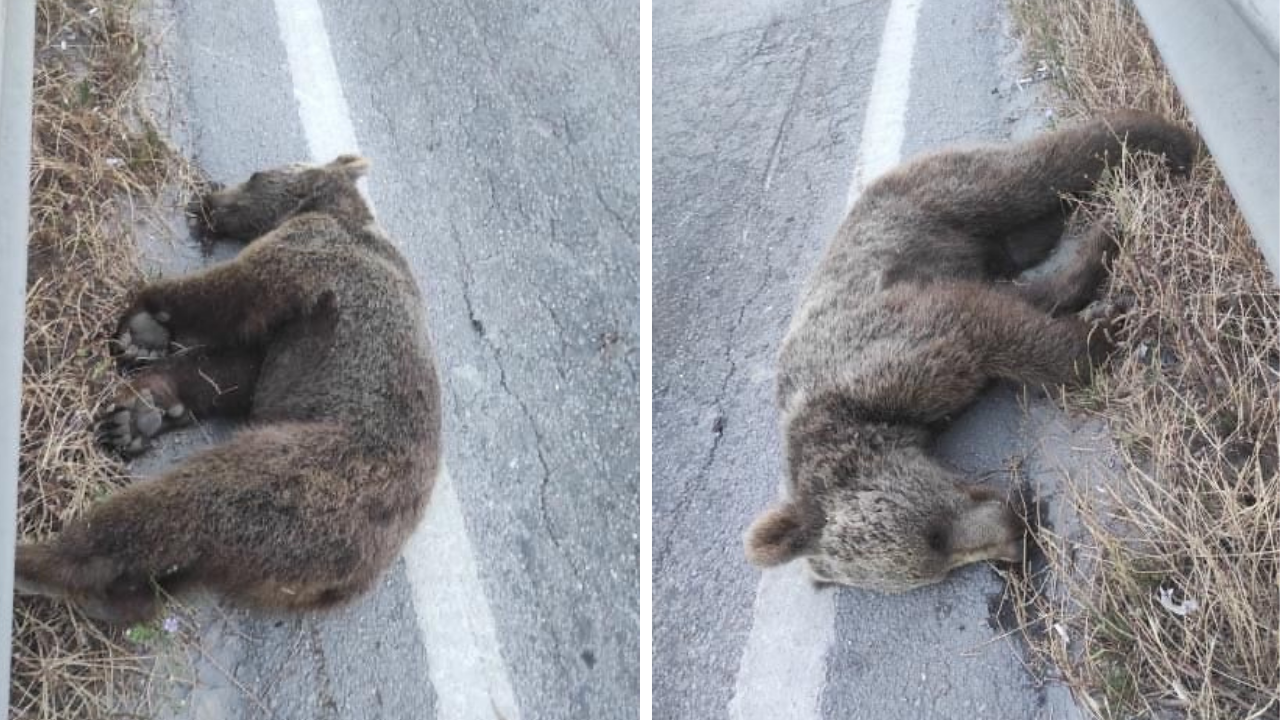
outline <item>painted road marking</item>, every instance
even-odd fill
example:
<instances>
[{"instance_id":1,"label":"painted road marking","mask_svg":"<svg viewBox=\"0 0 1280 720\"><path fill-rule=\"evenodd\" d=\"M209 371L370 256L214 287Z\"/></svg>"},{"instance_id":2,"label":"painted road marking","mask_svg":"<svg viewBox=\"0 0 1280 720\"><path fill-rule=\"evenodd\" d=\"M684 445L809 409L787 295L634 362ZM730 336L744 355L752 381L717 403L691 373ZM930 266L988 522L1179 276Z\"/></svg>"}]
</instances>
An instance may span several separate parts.
<instances>
[{"instance_id":1,"label":"painted road marking","mask_svg":"<svg viewBox=\"0 0 1280 720\"><path fill-rule=\"evenodd\" d=\"M728 707L731 720L762 720L766 718L792 718L796 720L820 720L821 714L820 703L825 682L827 650L834 640L835 590L816 591L807 579L803 563L793 562L763 572L758 587L753 612L752 628L739 668L733 697Z\"/></svg>"},{"instance_id":2,"label":"painted road marking","mask_svg":"<svg viewBox=\"0 0 1280 720\"><path fill-rule=\"evenodd\" d=\"M869 94L867 112L864 122L853 180L849 188L846 210L850 209L867 183L899 162L905 134L905 122L910 91L910 80L914 51L917 19L922 0L894 0L889 11Z\"/></svg>"},{"instance_id":3,"label":"painted road marking","mask_svg":"<svg viewBox=\"0 0 1280 720\"><path fill-rule=\"evenodd\" d=\"M438 718L518 720L520 714L500 651L493 618L482 588L460 506L447 471L441 470L425 519L407 544L404 552L407 574L412 587L420 627L428 649L429 668L438 697Z\"/></svg>"},{"instance_id":4,"label":"painted road marking","mask_svg":"<svg viewBox=\"0 0 1280 720\"><path fill-rule=\"evenodd\" d=\"M409 540L403 553L418 624L428 657L429 675L437 696L437 716L451 720L518 720L520 715L497 638L493 617L482 585L459 502L446 468L442 467L424 521ZM325 163L340 154L360 151L332 53L321 10L316 0L274 0L279 30L287 54L294 92L312 160Z\"/></svg>"},{"instance_id":5,"label":"painted road marking","mask_svg":"<svg viewBox=\"0 0 1280 720\"><path fill-rule=\"evenodd\" d=\"M357 140L333 57L322 13L317 0L274 0L280 34L287 53L294 93L304 131L313 160L326 162L343 153L357 152Z\"/></svg>"},{"instance_id":6,"label":"painted road marking","mask_svg":"<svg viewBox=\"0 0 1280 720\"><path fill-rule=\"evenodd\" d=\"M732 720L760 720L785 717L797 720L819 720L826 677L826 658L835 640L835 591L815 591L807 580L803 563L794 562L762 572L753 608L752 628L742 656L729 711ZM846 214L868 182L897 163L901 157L917 22L921 0L893 0L888 14L871 87L853 178L847 195Z\"/></svg>"}]
</instances>

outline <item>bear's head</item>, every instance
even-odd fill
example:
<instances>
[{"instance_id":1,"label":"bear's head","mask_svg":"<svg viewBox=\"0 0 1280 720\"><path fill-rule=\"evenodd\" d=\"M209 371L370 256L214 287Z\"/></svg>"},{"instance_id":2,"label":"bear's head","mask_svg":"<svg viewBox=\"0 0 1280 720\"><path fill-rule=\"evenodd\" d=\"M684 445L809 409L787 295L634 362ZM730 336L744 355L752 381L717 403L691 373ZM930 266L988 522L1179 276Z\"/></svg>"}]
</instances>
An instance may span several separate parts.
<instances>
[{"instance_id":1,"label":"bear's head","mask_svg":"<svg viewBox=\"0 0 1280 720\"><path fill-rule=\"evenodd\" d=\"M986 488L964 486L957 475L926 454L926 436L921 430L861 419L839 398L810 403L788 423L788 455L791 477L791 498L760 515L745 535L746 555L752 563L765 568L804 558L815 582L841 584L887 592L901 592L940 581L955 567L982 560L1020 561L1023 557L1026 525L1005 501Z\"/></svg>"},{"instance_id":2,"label":"bear's head","mask_svg":"<svg viewBox=\"0 0 1280 720\"><path fill-rule=\"evenodd\" d=\"M326 165L296 164L255 172L245 182L229 187L217 187L191 203L187 208L196 230L205 236L250 241L270 231L290 217L305 212L322 211L331 213L358 226L366 223L373 217L354 183L370 169L369 160L356 155L342 155Z\"/></svg>"}]
</instances>

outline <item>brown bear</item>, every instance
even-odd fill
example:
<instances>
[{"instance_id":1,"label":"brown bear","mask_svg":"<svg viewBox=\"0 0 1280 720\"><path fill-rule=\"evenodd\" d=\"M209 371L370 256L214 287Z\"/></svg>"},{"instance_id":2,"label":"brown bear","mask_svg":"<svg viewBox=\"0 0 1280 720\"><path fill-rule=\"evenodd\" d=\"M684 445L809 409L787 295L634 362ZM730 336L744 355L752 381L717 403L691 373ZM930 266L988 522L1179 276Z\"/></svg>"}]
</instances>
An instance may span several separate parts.
<instances>
[{"instance_id":1,"label":"brown bear","mask_svg":"<svg viewBox=\"0 0 1280 720\"><path fill-rule=\"evenodd\" d=\"M987 559L1019 561L1027 528L1012 507L990 490L974 486L931 456L930 445L940 424L969 405L992 379L1036 385L1076 383L1107 350L1098 325L1111 322L1112 308L1091 301L1105 275L1105 257L1114 241L1107 227L1089 226L1075 259L1047 275L1021 275L1046 259L1058 242L1068 217L1063 198L1092 190L1109 163L1118 160L1123 148L1161 154L1175 170L1187 170L1198 147L1189 133L1155 115L1128 110L1022 143L945 151L915 159L885 174L867 187L836 234L802 296L779 354L777 388L789 470L790 499L759 517L746 534L746 556L759 567L805 558L815 580L895 593L937 582L956 566Z\"/></svg>"},{"instance_id":2,"label":"brown bear","mask_svg":"<svg viewBox=\"0 0 1280 720\"><path fill-rule=\"evenodd\" d=\"M201 584L250 605L290 609L323 608L364 593L394 560L423 514L441 461L440 387L428 338L423 300L407 263L376 222L355 184L369 166L362 157L343 156L324 166L297 165L255 173L241 186L211 191L190 207L200 232L249 243L233 260L181 278L164 279L141 288L121 321L116 342L124 361L141 367L97 425L101 441L129 456L144 451L158 434L202 415L239 418L248 423L226 443L195 454L161 476L124 487L67 524L57 538L16 548L16 581L18 589L72 600L92 616L119 623L141 622L156 613L158 588L171 592L187 584Z\"/></svg>"}]
</instances>

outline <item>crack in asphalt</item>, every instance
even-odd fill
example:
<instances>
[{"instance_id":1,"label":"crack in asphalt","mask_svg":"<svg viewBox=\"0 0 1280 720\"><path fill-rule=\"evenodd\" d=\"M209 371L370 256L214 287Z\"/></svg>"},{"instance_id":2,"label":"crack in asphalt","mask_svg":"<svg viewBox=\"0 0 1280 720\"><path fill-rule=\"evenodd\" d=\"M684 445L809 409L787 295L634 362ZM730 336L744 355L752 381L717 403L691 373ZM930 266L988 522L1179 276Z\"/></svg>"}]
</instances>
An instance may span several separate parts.
<instances>
[{"instance_id":1,"label":"crack in asphalt","mask_svg":"<svg viewBox=\"0 0 1280 720\"><path fill-rule=\"evenodd\" d=\"M654 556L655 564L663 564L670 550L670 546L677 527L683 519L689 494L705 480L715 462L719 448L727 430L724 403L729 384L737 371L738 364L733 355L738 333L745 319L746 312L759 298L764 291L772 274L772 245L766 242L763 266L764 270L759 282L740 307L738 314L727 335L722 359L729 365L712 402L716 412L714 437L703 462L690 481L685 483L678 495L671 523L664 536L661 549ZM749 230L743 229L743 244L745 245ZM749 212L746 225L749 229L752 224Z\"/></svg>"},{"instance_id":2,"label":"crack in asphalt","mask_svg":"<svg viewBox=\"0 0 1280 720\"><path fill-rule=\"evenodd\" d=\"M530 121L543 130L542 135L548 135L559 140L565 158L573 168L578 166L578 158L573 151L576 143L568 116L561 116L558 121L549 120L538 113L535 104L518 89L503 81L498 53L490 46L488 35L482 31L480 21L470 2L463 2L473 34L484 60L484 65L491 81L490 85L497 88L499 94L516 114ZM638 222L638 217L629 217L613 206L605 197L599 185L595 185L592 192L602 207L615 221L625 237L636 238L634 227ZM495 178L490 170L485 172L493 204L498 208L504 219L509 219L505 209L498 201ZM535 225L534 219L523 205L524 197L515 194L516 213L530 225ZM552 241L569 251L574 249L553 232ZM478 108L480 102L478 85L473 95ZM473 141L467 124L463 124L463 132ZM548 215L555 216L554 208L547 207ZM639 209L635 204L637 216Z\"/></svg>"},{"instance_id":3,"label":"crack in asphalt","mask_svg":"<svg viewBox=\"0 0 1280 720\"><path fill-rule=\"evenodd\" d=\"M570 682L571 653L566 651L566 646L562 640L555 624L550 621L550 614L545 612L540 615L540 626L545 629L552 646L556 651L552 656L561 677L566 682ZM445 386L453 399L455 408L461 407L454 383L447 383ZM484 464L484 470L492 481L496 477L489 464ZM470 314L470 299L464 297L468 305L468 311ZM511 390L507 388L509 395ZM571 571L573 569L570 562Z\"/></svg>"},{"instance_id":4,"label":"crack in asphalt","mask_svg":"<svg viewBox=\"0 0 1280 720\"><path fill-rule=\"evenodd\" d=\"M636 234L631 231L631 219L625 216L611 205L605 198L603 193L599 185L594 185L594 194L600 204L611 217L616 221L624 236L630 238L635 238Z\"/></svg>"},{"instance_id":5,"label":"crack in asphalt","mask_svg":"<svg viewBox=\"0 0 1280 720\"><path fill-rule=\"evenodd\" d=\"M621 52L606 32L599 18L592 11L593 3L580 1L576 4L580 13L585 16L595 38L605 50L615 71L621 74L626 72Z\"/></svg>"},{"instance_id":6,"label":"crack in asphalt","mask_svg":"<svg viewBox=\"0 0 1280 720\"><path fill-rule=\"evenodd\" d=\"M551 561L567 568L585 602L596 603L596 589L570 551L574 546L570 537L557 523L550 500L552 475L547 442L530 406L513 387L507 371L505 353L487 335L472 296L474 277L470 258L464 250L456 226L450 224L461 267L460 283L468 317L498 368L498 384L518 408L532 435L540 473L538 488L538 519L557 559ZM470 93L474 113L484 107L497 109L505 105L512 116L533 121L535 134L556 139L549 151L567 160L570 167L578 168L581 163L575 149L576 139L568 117L562 117L560 122L550 123L538 116L532 103L517 90L503 83L499 75L499 56L479 38L481 62L493 82L474 85ZM514 198L503 196L500 191L504 174L501 169L485 168L477 177L499 223L517 232L529 233L542 238L547 244L575 254L582 251L567 242L551 194L527 198L518 187ZM554 670L570 687L578 683L577 647L566 643L554 619L554 608L542 612L540 626L553 649ZM560 335L561 351L550 364L563 382L569 382L564 361L568 356L564 321L546 299L535 292L530 295L547 313ZM462 123L459 128L471 147L487 147L493 139L475 135L470 124ZM537 175L522 167L519 155L508 155L504 161L519 176ZM620 227L632 237L623 214L616 211L598 195L598 199ZM479 23L468 5L473 31L479 36ZM544 203L531 206L525 203Z\"/></svg>"},{"instance_id":7,"label":"crack in asphalt","mask_svg":"<svg viewBox=\"0 0 1280 720\"><path fill-rule=\"evenodd\" d=\"M698 469L677 494L671 522L663 537L661 547L654 555L654 563L661 566L668 556L675 531L683 520L690 493L706 479L714 465L727 429L725 425L726 418L725 401L730 383L738 371L738 362L734 356L735 347L747 312L759 299L767 287L773 272L772 260L773 243L765 242L764 246L763 271L758 282L739 308L737 315L727 333L722 356L727 368L711 404L716 414L714 437ZM812 55L815 38L809 37L805 48L796 83L772 141L766 166L761 178L761 193L767 192L778 163L782 146L801 101L801 93L804 88ZM776 22L757 28L762 36L745 62L736 65L735 72L759 57L770 31L780 24ZM742 247L746 246L749 229L754 226L755 206L747 212L742 233Z\"/></svg>"},{"instance_id":8,"label":"crack in asphalt","mask_svg":"<svg viewBox=\"0 0 1280 720\"><path fill-rule=\"evenodd\" d=\"M553 307L540 295L534 294L534 300L546 311L557 331L556 337L560 344L560 350L555 362L550 363L562 382L568 383L567 375L561 361L567 358L569 347L569 335Z\"/></svg>"},{"instance_id":9,"label":"crack in asphalt","mask_svg":"<svg viewBox=\"0 0 1280 720\"><path fill-rule=\"evenodd\" d=\"M773 174L777 164L781 149L782 142L792 118L799 103L800 93L804 87L812 54L812 44L806 44L804 56L801 62L798 79L788 102L771 147L763 178L763 190L767 192L770 186ZM764 39L762 35L762 44Z\"/></svg>"},{"instance_id":10,"label":"crack in asphalt","mask_svg":"<svg viewBox=\"0 0 1280 720\"><path fill-rule=\"evenodd\" d=\"M512 106L528 119L545 123L544 119L538 116L534 109L534 104L522 92L506 80L508 74L500 72L502 66L498 55L490 45L490 37L493 33L484 30L475 8L470 0L465 0L461 4L467 16L471 28L474 45L478 47L485 60L484 65L492 86L496 87Z\"/></svg>"},{"instance_id":11,"label":"crack in asphalt","mask_svg":"<svg viewBox=\"0 0 1280 720\"><path fill-rule=\"evenodd\" d=\"M326 718L339 718L339 708L333 693L332 684L326 656L321 642L319 628L314 622L309 622L308 627L311 654L318 674L317 688L318 692L317 701Z\"/></svg>"},{"instance_id":12,"label":"crack in asphalt","mask_svg":"<svg viewBox=\"0 0 1280 720\"><path fill-rule=\"evenodd\" d=\"M402 69L407 68L402 44L399 40L405 28L398 4L390 4L395 16L392 22L394 29L384 46L389 50L386 62L378 67L376 73L377 77L388 78L394 69ZM393 148L398 150L401 146L397 124L384 104L378 101L378 95L372 87L365 89L369 96L367 104L377 116L391 142Z\"/></svg>"},{"instance_id":13,"label":"crack in asphalt","mask_svg":"<svg viewBox=\"0 0 1280 720\"><path fill-rule=\"evenodd\" d=\"M662 42L655 36L652 42L653 57L657 57L663 52L695 45L699 45L758 32L765 34L771 29L778 29L793 25L809 27L819 26L818 20L837 14L862 10L864 6L875 4L881 0L860 0L846 4L843 4L812 12L801 12L788 17L775 17L764 23L739 27L724 31L707 33L686 38L681 38L668 42Z\"/></svg>"},{"instance_id":14,"label":"crack in asphalt","mask_svg":"<svg viewBox=\"0 0 1280 720\"><path fill-rule=\"evenodd\" d=\"M541 471L538 493L540 520L558 555L581 587L587 587L578 570L554 529L547 505L547 492L551 477L550 468L543 450L544 439L526 403L510 386L500 348L490 340L475 310L471 289L475 273L464 250L456 225L450 222L451 237L456 247L462 271L459 276L464 304L469 319L483 345L488 348L498 369L500 387L518 406L534 437L534 447ZM544 613L542 617L542 624L557 651L553 656L557 661L561 675L567 682L571 675L567 661L566 647L549 615Z\"/></svg>"},{"instance_id":15,"label":"crack in asphalt","mask_svg":"<svg viewBox=\"0 0 1280 720\"><path fill-rule=\"evenodd\" d=\"M507 213L505 205L499 201L499 196L495 174L491 168L485 168L484 175L489 196L490 204L499 214L506 225L512 225L511 220Z\"/></svg>"},{"instance_id":16,"label":"crack in asphalt","mask_svg":"<svg viewBox=\"0 0 1280 720\"><path fill-rule=\"evenodd\" d=\"M527 403L510 385L502 351L489 337L476 313L472 298L471 288L475 274L468 259L455 224L450 222L451 237L456 247L462 271L460 275L463 299L469 319L481 342L490 351L498 370L499 386L517 405L534 438L534 449L541 471L538 495L540 518L548 537L562 560L579 584L585 586L579 570L565 547L564 542L552 521L547 502L548 490L552 475L544 450L545 440Z\"/></svg>"}]
</instances>

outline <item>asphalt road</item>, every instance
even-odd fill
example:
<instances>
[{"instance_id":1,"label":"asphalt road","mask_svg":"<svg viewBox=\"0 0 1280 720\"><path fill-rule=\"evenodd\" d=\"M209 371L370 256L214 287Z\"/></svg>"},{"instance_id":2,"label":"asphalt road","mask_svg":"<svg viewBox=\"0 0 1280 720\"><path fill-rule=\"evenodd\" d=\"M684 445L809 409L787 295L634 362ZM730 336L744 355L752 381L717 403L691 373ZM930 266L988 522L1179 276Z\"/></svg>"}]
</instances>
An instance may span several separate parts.
<instances>
[{"instance_id":1,"label":"asphalt road","mask_svg":"<svg viewBox=\"0 0 1280 720\"><path fill-rule=\"evenodd\" d=\"M801 285L846 210L889 0L843 2L654 0L653 287L654 718L869 718L1047 718L1076 716L1066 691L1026 672L1016 644L994 626L1003 580L986 564L961 569L943 584L893 598L850 589L815 591L790 567L762 574L744 561L741 536L750 521L778 495L784 476L774 396L774 357ZM1015 44L1007 35L1004 3L997 0L924 0L919 10L901 157L963 139L998 140L1030 132L1045 119L1021 83ZM1006 462L1020 459L1053 511L1059 480L1077 447L1107 443L1097 428L1066 417L1046 401L999 387L968 413L940 441L940 451L957 467L999 485Z\"/></svg>"},{"instance_id":2,"label":"asphalt road","mask_svg":"<svg viewBox=\"0 0 1280 720\"><path fill-rule=\"evenodd\" d=\"M483 658L509 683L515 702L466 707L466 717L635 718L638 699L638 146L638 8L634 2L440 2L320 0L332 56L361 152L374 162L367 189L383 226L401 243L425 292L445 389L446 462L467 532L460 541L474 559L478 596L464 598L469 624L473 607L488 607L500 657ZM450 689L433 686L434 670L430 658L457 648L432 648L420 629L417 591L430 602L436 588L417 588L401 561L368 599L331 614L271 617L199 602L189 632L194 666L161 667L147 691L168 717L427 718L448 716ZM283 3L249 0L234 4L161 2L151 15L160 48L155 93L163 126L211 178L236 182L255 170L309 158L277 10ZM140 474L152 472L220 432L209 426L168 441L164 453L136 465ZM193 265L190 245L183 240L153 252L157 265L172 269Z\"/></svg>"}]
</instances>

